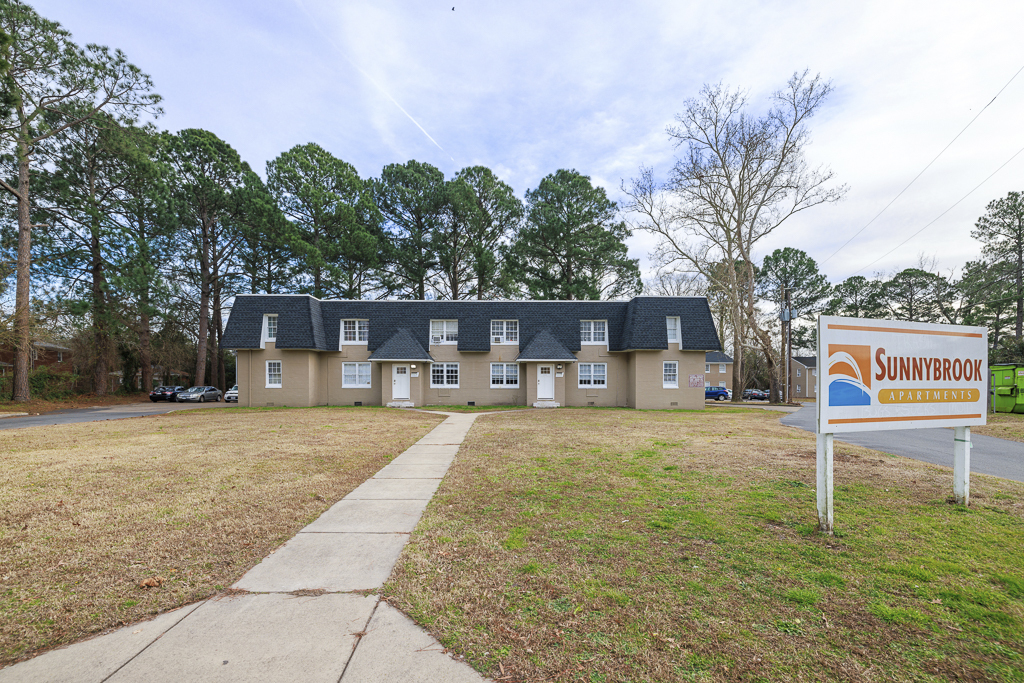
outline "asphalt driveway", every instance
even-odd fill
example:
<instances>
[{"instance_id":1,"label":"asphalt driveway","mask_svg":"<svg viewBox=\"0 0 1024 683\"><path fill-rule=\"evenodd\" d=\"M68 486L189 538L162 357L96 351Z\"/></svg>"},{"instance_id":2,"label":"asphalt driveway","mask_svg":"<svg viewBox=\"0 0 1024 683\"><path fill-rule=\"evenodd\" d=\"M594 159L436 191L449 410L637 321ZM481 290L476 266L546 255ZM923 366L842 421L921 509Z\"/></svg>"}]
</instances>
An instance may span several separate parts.
<instances>
[{"instance_id":1,"label":"asphalt driveway","mask_svg":"<svg viewBox=\"0 0 1024 683\"><path fill-rule=\"evenodd\" d=\"M151 402L143 403L63 410L39 415L4 418L0 418L0 430L18 428L110 420L161 414L179 410L224 407L226 403L189 403Z\"/></svg>"},{"instance_id":2,"label":"asphalt driveway","mask_svg":"<svg viewBox=\"0 0 1024 683\"><path fill-rule=\"evenodd\" d=\"M953 467L953 430L944 428L857 432L835 435L835 440L948 467ZM971 471L1024 482L1024 443L972 434ZM811 432L815 431L815 406L812 404L780 419L783 424L800 428Z\"/></svg>"}]
</instances>

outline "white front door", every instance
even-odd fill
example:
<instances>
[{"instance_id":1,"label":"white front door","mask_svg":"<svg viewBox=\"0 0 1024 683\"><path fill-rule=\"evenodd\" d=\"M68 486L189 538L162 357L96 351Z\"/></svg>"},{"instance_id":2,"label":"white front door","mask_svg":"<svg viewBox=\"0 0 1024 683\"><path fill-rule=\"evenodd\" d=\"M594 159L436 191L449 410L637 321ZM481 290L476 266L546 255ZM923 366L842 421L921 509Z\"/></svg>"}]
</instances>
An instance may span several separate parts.
<instances>
[{"instance_id":1,"label":"white front door","mask_svg":"<svg viewBox=\"0 0 1024 683\"><path fill-rule=\"evenodd\" d=\"M410 390L409 367L405 365L393 365L393 387L392 398L396 400L407 400L410 396Z\"/></svg>"},{"instance_id":2,"label":"white front door","mask_svg":"<svg viewBox=\"0 0 1024 683\"><path fill-rule=\"evenodd\" d=\"M554 400L554 379L553 366L547 365L539 365L538 370L537 400Z\"/></svg>"}]
</instances>

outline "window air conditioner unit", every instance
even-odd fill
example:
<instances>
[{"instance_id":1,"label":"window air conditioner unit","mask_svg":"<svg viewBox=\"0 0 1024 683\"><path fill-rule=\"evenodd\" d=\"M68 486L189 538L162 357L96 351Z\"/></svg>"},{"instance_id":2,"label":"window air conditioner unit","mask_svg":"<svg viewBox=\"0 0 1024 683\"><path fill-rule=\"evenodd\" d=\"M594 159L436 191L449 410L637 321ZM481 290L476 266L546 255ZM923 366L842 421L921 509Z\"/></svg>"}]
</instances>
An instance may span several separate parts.
<instances>
[{"instance_id":1,"label":"window air conditioner unit","mask_svg":"<svg viewBox=\"0 0 1024 683\"><path fill-rule=\"evenodd\" d=\"M439 335L432 335L431 339L431 343L437 345L437 344L441 344L443 341L443 337Z\"/></svg>"}]
</instances>

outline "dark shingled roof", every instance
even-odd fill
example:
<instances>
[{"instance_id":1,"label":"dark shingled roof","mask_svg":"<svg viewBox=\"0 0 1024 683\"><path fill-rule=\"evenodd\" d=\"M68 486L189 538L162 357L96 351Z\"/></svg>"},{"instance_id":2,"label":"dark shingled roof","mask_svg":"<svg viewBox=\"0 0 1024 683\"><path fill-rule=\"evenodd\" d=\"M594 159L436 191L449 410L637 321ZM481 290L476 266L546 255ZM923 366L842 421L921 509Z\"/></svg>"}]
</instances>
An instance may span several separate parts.
<instances>
[{"instance_id":1,"label":"dark shingled roof","mask_svg":"<svg viewBox=\"0 0 1024 683\"><path fill-rule=\"evenodd\" d=\"M547 330L540 330L521 352L516 360L521 361L563 361L574 362L577 358Z\"/></svg>"},{"instance_id":2,"label":"dark shingled roof","mask_svg":"<svg viewBox=\"0 0 1024 683\"><path fill-rule=\"evenodd\" d=\"M432 362L433 358L423 348L407 328L399 328L395 334L369 356L369 360L410 361L419 361Z\"/></svg>"},{"instance_id":3,"label":"dark shingled roof","mask_svg":"<svg viewBox=\"0 0 1024 683\"><path fill-rule=\"evenodd\" d=\"M719 351L711 351L706 354L706 363L732 363L733 359L729 356Z\"/></svg>"},{"instance_id":4,"label":"dark shingled roof","mask_svg":"<svg viewBox=\"0 0 1024 683\"><path fill-rule=\"evenodd\" d=\"M793 357L793 360L798 362L808 368L816 368L816 356L807 356L805 357Z\"/></svg>"},{"instance_id":5,"label":"dark shingled roof","mask_svg":"<svg viewBox=\"0 0 1024 683\"><path fill-rule=\"evenodd\" d=\"M429 349L430 319L457 319L459 323L458 351L490 351L490 321L504 319L519 320L520 352L524 351L541 331L546 331L568 352L580 351L579 320L607 320L610 351L667 349L666 316L679 316L681 320L681 349L707 351L721 348L707 301L704 297L637 297L629 301L411 301L403 300L369 301L319 300L307 295L239 295L235 299L222 341L223 349L259 349L264 314L278 314L278 334L275 348L332 351L339 349L340 321L346 319L365 319L370 320L368 350L374 352L395 336L399 329L405 329L422 349Z\"/></svg>"}]
</instances>

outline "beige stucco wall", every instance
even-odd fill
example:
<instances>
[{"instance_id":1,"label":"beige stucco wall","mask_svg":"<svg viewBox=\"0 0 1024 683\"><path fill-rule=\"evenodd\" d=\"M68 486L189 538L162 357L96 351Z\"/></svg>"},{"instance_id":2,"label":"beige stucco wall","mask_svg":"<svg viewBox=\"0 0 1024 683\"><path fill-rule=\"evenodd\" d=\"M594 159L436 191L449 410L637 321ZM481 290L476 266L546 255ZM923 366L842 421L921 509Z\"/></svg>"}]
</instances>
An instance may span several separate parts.
<instances>
[{"instance_id":1,"label":"beige stucco wall","mask_svg":"<svg viewBox=\"0 0 1024 683\"><path fill-rule=\"evenodd\" d=\"M239 386L239 405L252 406L302 406L317 405L318 389L319 362L316 352L306 351L276 350L274 342L267 342L265 349L254 351L239 351L237 359L238 363L237 378ZM282 361L282 386L278 388L267 388L266 383L266 361Z\"/></svg>"},{"instance_id":2,"label":"beige stucco wall","mask_svg":"<svg viewBox=\"0 0 1024 683\"><path fill-rule=\"evenodd\" d=\"M629 405L629 374L628 370L630 353L610 353L605 346L591 345L583 345L577 355L578 363L568 364L565 376L565 405L576 406L620 406L625 407ZM579 387L579 362L585 363L607 363L607 383L605 388L589 387Z\"/></svg>"},{"instance_id":3,"label":"beige stucco wall","mask_svg":"<svg viewBox=\"0 0 1024 683\"><path fill-rule=\"evenodd\" d=\"M502 345L492 345L490 352L472 352L460 353L454 344L439 345L430 345L429 352L437 362L459 362L459 388L436 388L430 386L429 364L422 365L422 405L465 405L472 400L477 405L527 405L527 390L524 380L526 365L520 364L519 388L490 388L490 363L495 362L511 363L519 356L518 344Z\"/></svg>"},{"instance_id":4,"label":"beige stucco wall","mask_svg":"<svg viewBox=\"0 0 1024 683\"><path fill-rule=\"evenodd\" d=\"M721 382L725 381L725 389L733 390L733 363L725 363L725 372L718 372L721 364L717 363L710 363L710 367L709 372L703 373L710 387L719 387ZM701 369L703 371L707 365L706 361Z\"/></svg>"},{"instance_id":5,"label":"beige stucco wall","mask_svg":"<svg viewBox=\"0 0 1024 683\"><path fill-rule=\"evenodd\" d=\"M635 382L636 402L633 407L640 409L704 409L704 387L689 388L689 375L704 375L704 352L678 351L677 345L672 344L673 349L665 351L634 351L636 378ZM663 388L663 361L678 361L678 388Z\"/></svg>"},{"instance_id":6,"label":"beige stucco wall","mask_svg":"<svg viewBox=\"0 0 1024 683\"><path fill-rule=\"evenodd\" d=\"M675 344L671 350L610 353L604 346L583 346L577 357L582 362L608 363L607 388L578 387L578 363L547 363L520 363L520 387L513 389L490 389L490 362L514 362L519 348L514 345L495 346L487 353L459 353L455 345L431 346L431 353L438 362L458 362L460 366L460 387L447 389L430 387L430 363L372 363L370 389L342 389L342 363L367 361L368 353L365 346L351 346L339 352L321 353L309 351L276 350L272 341L262 350L238 352L239 406L268 406L351 405L358 401L365 405L383 405L392 401L393 365L410 365L410 400L416 405L464 405L471 400L478 405L532 405L537 399L537 367L542 364L554 366L555 401L563 406L626 406L647 409L700 408L704 405L702 388L688 388L689 374L703 375L703 352L679 352ZM662 363L665 359L679 361L679 389L665 389L662 385ZM282 364L282 388L266 388L266 362L270 360L280 360Z\"/></svg>"}]
</instances>

